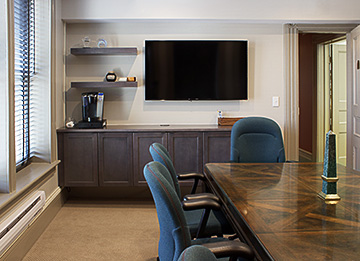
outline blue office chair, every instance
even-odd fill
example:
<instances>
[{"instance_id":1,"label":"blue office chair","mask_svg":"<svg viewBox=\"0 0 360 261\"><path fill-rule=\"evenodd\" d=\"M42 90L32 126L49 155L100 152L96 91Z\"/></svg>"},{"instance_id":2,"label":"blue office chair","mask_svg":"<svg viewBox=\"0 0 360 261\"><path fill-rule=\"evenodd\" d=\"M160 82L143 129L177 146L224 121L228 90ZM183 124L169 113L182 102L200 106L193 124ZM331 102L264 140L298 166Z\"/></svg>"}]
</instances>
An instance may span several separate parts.
<instances>
[{"instance_id":1,"label":"blue office chair","mask_svg":"<svg viewBox=\"0 0 360 261\"><path fill-rule=\"evenodd\" d=\"M198 210L185 211L185 217L190 230L191 235L193 238L198 237L206 237L215 235L218 236L222 236L225 234L233 234L235 233L233 229L227 220L224 214L220 210L216 210L210 211L209 216L205 225L203 222L205 222L202 209L196 209ZM169 182L174 188L178 196L179 200L181 200L181 194L180 187L178 181L178 176L180 175L183 179L200 178L205 176L200 173L190 173L182 174L177 175L175 168L171 159L170 155L167 150L162 144L158 143L153 143L149 149L151 155L154 161L159 162L165 166L168 170L169 176ZM186 199L211 199L219 201L219 200L214 194L210 193L200 193L198 194L193 194L185 196ZM194 184L192 191L194 192L196 188L197 184Z\"/></svg>"},{"instance_id":2,"label":"blue office chair","mask_svg":"<svg viewBox=\"0 0 360 261\"><path fill-rule=\"evenodd\" d=\"M199 245L194 245L185 249L181 254L178 260L179 261L213 261L217 260L215 255L207 248L203 246Z\"/></svg>"},{"instance_id":3,"label":"blue office chair","mask_svg":"<svg viewBox=\"0 0 360 261\"><path fill-rule=\"evenodd\" d=\"M231 151L230 162L248 163L262 163L281 162L285 162L285 154L283 140L281 130L277 123L269 118L259 117L249 117L238 120L233 126L231 133Z\"/></svg>"},{"instance_id":4,"label":"blue office chair","mask_svg":"<svg viewBox=\"0 0 360 261\"><path fill-rule=\"evenodd\" d=\"M156 207L158 219L160 227L160 237L158 251L159 261L177 261L181 253L188 247L192 245L203 245L210 249L217 258L225 257L231 255L231 258L240 257L252 260L254 256L252 249L247 245L238 241L233 241L223 238L208 238L191 240L190 232L185 217L183 208L178 196L171 182L170 174L165 166L158 162L149 162L144 168L144 175L153 197ZM218 202L213 201L214 204Z\"/></svg>"},{"instance_id":5,"label":"blue office chair","mask_svg":"<svg viewBox=\"0 0 360 261\"><path fill-rule=\"evenodd\" d=\"M181 180L186 180L193 179L194 181L193 186L190 194L194 194L198 185L199 180L205 180L205 178L204 174L200 173L188 173L178 174L176 171L174 166L170 155L166 148L161 144L159 143L153 143L152 145L151 143L149 150L152 157L154 161L157 161L161 163L167 167L172 176L174 181L174 185L177 192L180 196L180 188L178 184L178 179Z\"/></svg>"}]
</instances>

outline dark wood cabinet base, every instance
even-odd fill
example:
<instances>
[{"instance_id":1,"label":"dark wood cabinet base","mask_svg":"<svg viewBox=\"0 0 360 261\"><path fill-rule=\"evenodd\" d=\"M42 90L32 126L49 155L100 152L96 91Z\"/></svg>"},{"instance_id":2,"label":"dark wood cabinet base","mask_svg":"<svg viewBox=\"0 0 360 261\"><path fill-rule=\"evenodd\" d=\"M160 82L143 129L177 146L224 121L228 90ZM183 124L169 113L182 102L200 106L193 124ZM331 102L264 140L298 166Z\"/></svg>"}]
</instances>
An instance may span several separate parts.
<instances>
[{"instance_id":1,"label":"dark wood cabinet base","mask_svg":"<svg viewBox=\"0 0 360 261\"><path fill-rule=\"evenodd\" d=\"M231 127L214 125L204 126L154 126L111 126L104 129L57 129L58 145L58 154L61 161L59 168L59 185L66 187L123 187L146 186L146 182L143 176L143 167L152 160L148 147L154 142L162 143L168 149L178 173L191 172L203 172L203 165L208 162L228 162L230 158L230 139ZM189 182L184 185L192 186Z\"/></svg>"}]
</instances>

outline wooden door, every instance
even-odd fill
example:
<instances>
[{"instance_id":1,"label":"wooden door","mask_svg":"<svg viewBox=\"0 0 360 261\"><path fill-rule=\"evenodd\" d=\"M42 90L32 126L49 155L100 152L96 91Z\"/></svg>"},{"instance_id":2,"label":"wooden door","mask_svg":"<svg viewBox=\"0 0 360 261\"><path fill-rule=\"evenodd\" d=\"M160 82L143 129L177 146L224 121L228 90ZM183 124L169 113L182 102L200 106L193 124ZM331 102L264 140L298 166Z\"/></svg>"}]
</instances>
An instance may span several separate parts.
<instances>
[{"instance_id":1,"label":"wooden door","mask_svg":"<svg viewBox=\"0 0 360 261\"><path fill-rule=\"evenodd\" d=\"M114 186L125 185L129 186L133 185L132 174L132 133L99 133L99 186Z\"/></svg>"},{"instance_id":2,"label":"wooden door","mask_svg":"<svg viewBox=\"0 0 360 261\"><path fill-rule=\"evenodd\" d=\"M360 171L360 25L349 34L348 43L347 41L348 49L348 60L349 72L347 80L348 80L348 89L347 87L348 94L347 99L349 104L348 107L348 124L347 131L348 135L347 140L347 156L347 166L355 169Z\"/></svg>"},{"instance_id":3,"label":"wooden door","mask_svg":"<svg viewBox=\"0 0 360 261\"><path fill-rule=\"evenodd\" d=\"M62 160L63 168L63 174L64 186L70 187L73 186L98 186L98 163L97 140L97 133L64 133L63 153L64 157Z\"/></svg>"},{"instance_id":4,"label":"wooden door","mask_svg":"<svg viewBox=\"0 0 360 261\"><path fill-rule=\"evenodd\" d=\"M203 165L210 162L214 163L218 163L229 162L230 160L231 131L227 132L205 132L204 135L204 154Z\"/></svg>"},{"instance_id":5,"label":"wooden door","mask_svg":"<svg viewBox=\"0 0 360 261\"><path fill-rule=\"evenodd\" d=\"M202 132L175 132L173 133L169 133L169 144L168 148L175 168L178 174L179 173L198 172L202 173L203 169L203 143Z\"/></svg>"},{"instance_id":6,"label":"wooden door","mask_svg":"<svg viewBox=\"0 0 360 261\"><path fill-rule=\"evenodd\" d=\"M152 158L149 151L149 148L152 143L157 142L162 144L167 148L167 134L162 132L149 132L145 133L134 133L133 140L134 165L134 185L145 185L146 183L143 173L144 166L149 162L152 161Z\"/></svg>"},{"instance_id":7,"label":"wooden door","mask_svg":"<svg viewBox=\"0 0 360 261\"><path fill-rule=\"evenodd\" d=\"M333 115L332 120L333 130L336 135L336 150L337 162L345 166L346 164L346 128L347 124L346 117L347 113L346 88L346 45L341 45L334 43L332 49L333 53L332 55L333 59L332 64L333 62L333 95L332 99L333 105Z\"/></svg>"}]
</instances>

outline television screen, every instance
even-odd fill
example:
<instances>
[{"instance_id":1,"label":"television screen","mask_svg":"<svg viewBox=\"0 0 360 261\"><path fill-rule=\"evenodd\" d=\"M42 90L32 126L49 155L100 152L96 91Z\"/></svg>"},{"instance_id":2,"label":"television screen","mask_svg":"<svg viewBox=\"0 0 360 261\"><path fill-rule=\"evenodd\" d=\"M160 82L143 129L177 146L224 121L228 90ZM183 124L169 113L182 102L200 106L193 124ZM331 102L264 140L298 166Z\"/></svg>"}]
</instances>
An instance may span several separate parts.
<instances>
[{"instance_id":1,"label":"television screen","mask_svg":"<svg viewBox=\"0 0 360 261\"><path fill-rule=\"evenodd\" d=\"M248 98L248 41L244 40L145 40L145 100L244 100Z\"/></svg>"}]
</instances>

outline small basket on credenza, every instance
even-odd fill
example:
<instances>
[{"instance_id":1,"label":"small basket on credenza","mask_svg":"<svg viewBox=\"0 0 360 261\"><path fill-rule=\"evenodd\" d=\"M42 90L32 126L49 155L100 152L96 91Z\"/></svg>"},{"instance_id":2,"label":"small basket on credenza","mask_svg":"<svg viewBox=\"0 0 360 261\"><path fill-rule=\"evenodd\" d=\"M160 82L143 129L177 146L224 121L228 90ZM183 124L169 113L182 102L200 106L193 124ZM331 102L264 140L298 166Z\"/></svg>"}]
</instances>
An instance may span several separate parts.
<instances>
[{"instance_id":1,"label":"small basket on credenza","mask_svg":"<svg viewBox=\"0 0 360 261\"><path fill-rule=\"evenodd\" d=\"M221 126L232 126L239 120L245 117L218 117L218 125Z\"/></svg>"}]
</instances>

